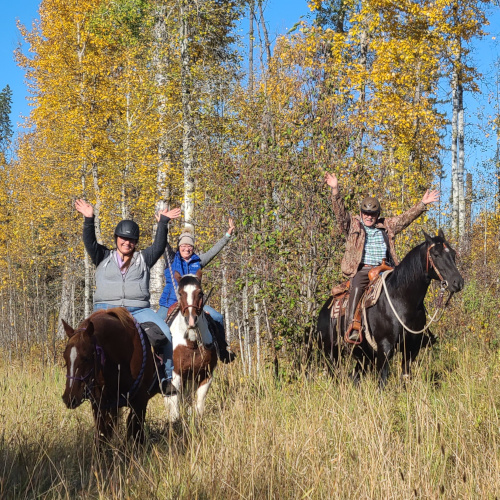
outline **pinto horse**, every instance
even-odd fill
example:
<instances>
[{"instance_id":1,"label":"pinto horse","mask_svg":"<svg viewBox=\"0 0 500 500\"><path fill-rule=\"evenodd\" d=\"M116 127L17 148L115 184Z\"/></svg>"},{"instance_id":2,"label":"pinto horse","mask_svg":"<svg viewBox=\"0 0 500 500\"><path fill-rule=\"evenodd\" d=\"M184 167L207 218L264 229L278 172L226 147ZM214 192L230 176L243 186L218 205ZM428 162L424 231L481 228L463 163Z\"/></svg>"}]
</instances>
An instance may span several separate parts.
<instances>
[{"instance_id":1,"label":"pinto horse","mask_svg":"<svg viewBox=\"0 0 500 500\"><path fill-rule=\"evenodd\" d=\"M68 408L73 409L81 405L84 400L90 400L97 431L96 438L110 439L116 426L118 417L118 409L125 406L130 408L127 424L127 435L142 442L144 438L143 427L147 404L151 394L147 391L155 375L155 366L149 342L128 311L122 308L96 311L81 323L75 330L63 320L63 324L68 337L68 341L64 354L67 370L66 386L62 399Z\"/></svg>"},{"instance_id":2,"label":"pinto horse","mask_svg":"<svg viewBox=\"0 0 500 500\"><path fill-rule=\"evenodd\" d=\"M207 394L212 382L212 373L217 363L217 353L207 320L203 311L203 293L201 285L202 273L200 269L195 275L190 274L182 276L176 271L174 277L178 284L179 312L174 318L170 326L173 348L173 360L174 366L172 384L175 389L175 393L165 396L165 404L171 420L175 422L179 417L179 400L191 395L191 391L196 391L196 402L195 406L197 413L201 418L203 413Z\"/></svg>"},{"instance_id":3,"label":"pinto horse","mask_svg":"<svg viewBox=\"0 0 500 500\"><path fill-rule=\"evenodd\" d=\"M426 329L426 313L424 301L428 288L432 280L440 280L443 289L448 289L451 296L463 288L464 281L455 264L456 251L451 248L440 228L437 237L432 237L424 232L425 242L412 249L394 270L385 280L385 286L377 302L365 310L365 334L360 344L353 347L352 354L356 361L354 376L355 381L359 380L360 373L364 370L364 360L367 359L374 364L378 373L380 387L386 385L389 369L389 362L399 344L403 352L402 372L404 376L409 376L411 361L415 359L421 347L433 342L433 336ZM318 342L332 368L339 362L339 356L348 350L343 340L345 328L345 317L332 318L330 308L332 297L330 297L320 311L317 326Z\"/></svg>"}]
</instances>

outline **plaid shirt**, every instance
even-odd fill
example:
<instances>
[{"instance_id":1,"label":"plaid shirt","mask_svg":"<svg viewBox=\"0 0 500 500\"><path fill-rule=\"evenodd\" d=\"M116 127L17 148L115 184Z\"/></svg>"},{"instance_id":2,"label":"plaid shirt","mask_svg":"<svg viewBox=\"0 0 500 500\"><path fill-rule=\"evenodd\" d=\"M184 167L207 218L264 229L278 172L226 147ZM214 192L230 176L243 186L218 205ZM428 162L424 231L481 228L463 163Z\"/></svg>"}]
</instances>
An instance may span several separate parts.
<instances>
[{"instance_id":1,"label":"plaid shirt","mask_svg":"<svg viewBox=\"0 0 500 500\"><path fill-rule=\"evenodd\" d=\"M363 224L366 234L366 238L361 263L365 265L380 265L383 259L387 259L387 246L382 233L382 230L375 227L369 227Z\"/></svg>"}]
</instances>

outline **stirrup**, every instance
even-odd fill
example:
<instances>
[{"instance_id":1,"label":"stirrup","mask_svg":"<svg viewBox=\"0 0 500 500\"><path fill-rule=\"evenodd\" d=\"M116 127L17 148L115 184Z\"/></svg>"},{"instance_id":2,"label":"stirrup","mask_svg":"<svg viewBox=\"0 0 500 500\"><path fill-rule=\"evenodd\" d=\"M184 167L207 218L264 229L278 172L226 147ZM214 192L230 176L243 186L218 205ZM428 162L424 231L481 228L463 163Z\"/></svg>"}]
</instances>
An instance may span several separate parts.
<instances>
[{"instance_id":1,"label":"stirrup","mask_svg":"<svg viewBox=\"0 0 500 500\"><path fill-rule=\"evenodd\" d=\"M360 324L358 322L359 328L354 328L355 324L355 321L353 321L346 331L344 339L345 339L346 343L354 345L360 345L363 339L362 332L362 328Z\"/></svg>"}]
</instances>

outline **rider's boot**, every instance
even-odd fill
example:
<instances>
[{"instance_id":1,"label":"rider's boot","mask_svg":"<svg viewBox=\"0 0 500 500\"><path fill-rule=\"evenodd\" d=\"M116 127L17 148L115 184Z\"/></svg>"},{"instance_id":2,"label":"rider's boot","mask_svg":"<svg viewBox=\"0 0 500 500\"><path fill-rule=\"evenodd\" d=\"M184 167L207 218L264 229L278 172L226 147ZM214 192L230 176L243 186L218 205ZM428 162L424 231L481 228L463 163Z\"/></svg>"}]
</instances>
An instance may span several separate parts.
<instances>
[{"instance_id":1,"label":"rider's boot","mask_svg":"<svg viewBox=\"0 0 500 500\"><path fill-rule=\"evenodd\" d=\"M172 367L173 367L169 345L165 345L164 347L155 347L155 354L159 362L157 363L158 377L160 388L160 390L163 395L167 395L171 394L173 390L172 381Z\"/></svg>"},{"instance_id":2,"label":"rider's boot","mask_svg":"<svg viewBox=\"0 0 500 500\"><path fill-rule=\"evenodd\" d=\"M349 343L359 343L360 339L361 323L361 314L360 299L364 291L364 287L353 287L350 291L347 316L346 320L347 330L346 328L345 340Z\"/></svg>"}]
</instances>

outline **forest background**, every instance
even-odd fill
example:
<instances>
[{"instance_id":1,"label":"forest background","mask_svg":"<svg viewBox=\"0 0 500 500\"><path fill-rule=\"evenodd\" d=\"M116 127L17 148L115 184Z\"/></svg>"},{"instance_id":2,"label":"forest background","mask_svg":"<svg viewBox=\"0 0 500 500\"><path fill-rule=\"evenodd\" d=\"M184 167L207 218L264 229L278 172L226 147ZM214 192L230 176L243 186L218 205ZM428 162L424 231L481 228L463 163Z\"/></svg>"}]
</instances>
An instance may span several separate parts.
<instances>
[{"instance_id":1,"label":"forest background","mask_svg":"<svg viewBox=\"0 0 500 500\"><path fill-rule=\"evenodd\" d=\"M20 87L9 87L8 70L2 72L0 107L0 498L425 498L496 498L500 496L500 429L499 208L498 5L494 2L439 0L337 0L302 2L304 16L274 33L273 4L234 0L43 0L34 25L22 13L16 62L25 75L31 111L18 123ZM72 204L83 196L98 210L98 238L111 247L113 228L122 217L133 217L141 226L143 247L153 239L156 209L183 205L183 220L169 225L172 245L186 224L195 228L198 249L205 252L226 230L229 216L236 219L237 235L203 277L212 305L224 312L227 332L238 358L233 364L218 366L202 423L185 416L178 426L166 425L162 398L153 398L148 407L145 447L131 450L118 440L104 454L95 454L90 404L70 412L60 400L66 378L62 360L61 317L75 325L90 312L94 272L81 242L82 219ZM344 241L336 226L324 177L325 170L337 172L347 207L356 212L365 193L380 197L385 214L401 213L419 200L429 186L442 189L441 202L401 234L396 243L400 257L423 239L421 229L434 233L440 226L459 252L457 262L466 283L434 330L440 342L421 354L409 382L392 375L385 391L377 391L375 378L366 377L358 388L350 384L348 359L333 379L319 362L303 375L304 334L314 330L315 318L333 283L339 282ZM155 272L153 290L156 301L162 286L162 260ZM299 2L275 2L291 16ZM425 305L434 312L435 289ZM0 48L12 56L11 40Z\"/></svg>"},{"instance_id":2,"label":"forest background","mask_svg":"<svg viewBox=\"0 0 500 500\"><path fill-rule=\"evenodd\" d=\"M485 40L496 40L497 5L493 2L416 1L410 2L337 0L304 2L304 17L286 32L270 35L263 2L255 1L185 1L107 0L41 1L38 22L18 26L22 42L13 56L25 73L30 103L30 114L16 127L11 122L12 94L7 81L0 97L0 135L1 309L3 328L0 341L9 355L34 344L44 359L57 359L61 317L74 324L91 312L93 270L81 244L81 220L72 207L75 198L84 197L96 206L98 239L111 247L113 229L120 218L132 217L141 227L144 247L154 235L154 212L163 206L184 206L184 223L195 228L198 250L206 251L225 230L229 216L237 221L238 237L204 275L212 305L224 312L228 335L250 368L260 368L262 343L292 354L314 324L317 311L333 283L341 279L339 265L344 242L336 227L323 177L325 169L337 172L348 207L356 212L360 198L368 193L380 197L386 215L400 213L418 201L430 185L444 191L440 205L407 230L396 243L401 256L422 239L421 228L434 232L440 226L460 251L460 265L470 284L483 283L493 295L498 287L498 80L497 56L484 53ZM163 261L158 264L152 286L154 304L162 287ZM495 320L493 312L480 322L489 341L498 340L495 331L483 325ZM170 230L172 245L184 226L173 223Z\"/></svg>"}]
</instances>

